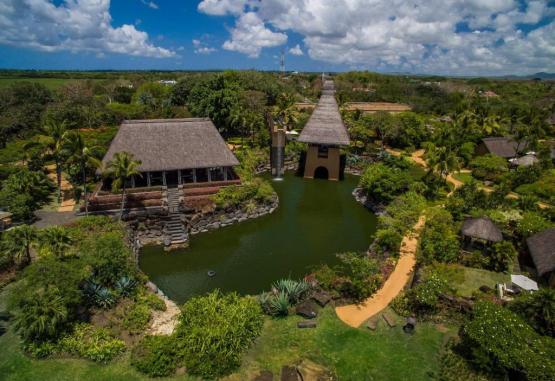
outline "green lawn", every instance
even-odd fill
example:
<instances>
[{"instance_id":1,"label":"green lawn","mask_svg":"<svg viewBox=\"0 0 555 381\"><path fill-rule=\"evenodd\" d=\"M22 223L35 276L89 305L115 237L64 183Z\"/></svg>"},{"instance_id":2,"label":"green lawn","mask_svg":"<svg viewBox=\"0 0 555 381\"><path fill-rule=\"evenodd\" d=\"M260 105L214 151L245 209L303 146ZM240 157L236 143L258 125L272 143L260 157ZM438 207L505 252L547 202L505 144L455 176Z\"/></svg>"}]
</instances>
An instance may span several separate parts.
<instances>
[{"instance_id":1,"label":"green lawn","mask_svg":"<svg viewBox=\"0 0 555 381\"><path fill-rule=\"evenodd\" d=\"M245 358L242 366L237 373L225 378L230 381L249 380L263 369L271 370L277 380L281 366L295 364L304 359L308 359L326 367L337 375L338 380L429 380L432 373L437 372L438 366L437 354L445 340L445 335L451 334L438 331L433 324L419 324L413 336L403 333L400 325L392 329L388 328L382 322L374 333L365 328L355 329L348 327L337 318L332 308L325 308L317 319L318 327L314 329L298 329L295 324L302 318L294 316L283 319L267 319L263 333ZM59 380L142 380L147 379L129 365L129 354L125 355L108 365L99 365L86 360L74 359L59 359L35 360L28 357L21 352L18 339L11 328L0 340L2 351L0 358L0 380ZM8 293L4 292L0 296L0 311L4 308L3 303ZM193 380L185 375L170 378L176 380Z\"/></svg>"},{"instance_id":2,"label":"green lawn","mask_svg":"<svg viewBox=\"0 0 555 381\"><path fill-rule=\"evenodd\" d=\"M499 273L482 269L471 268L459 265L438 265L437 268L444 277L446 277L451 287L455 289L458 296L469 297L483 285L494 288L497 283L506 283L510 281L510 276L504 273Z\"/></svg>"}]
</instances>

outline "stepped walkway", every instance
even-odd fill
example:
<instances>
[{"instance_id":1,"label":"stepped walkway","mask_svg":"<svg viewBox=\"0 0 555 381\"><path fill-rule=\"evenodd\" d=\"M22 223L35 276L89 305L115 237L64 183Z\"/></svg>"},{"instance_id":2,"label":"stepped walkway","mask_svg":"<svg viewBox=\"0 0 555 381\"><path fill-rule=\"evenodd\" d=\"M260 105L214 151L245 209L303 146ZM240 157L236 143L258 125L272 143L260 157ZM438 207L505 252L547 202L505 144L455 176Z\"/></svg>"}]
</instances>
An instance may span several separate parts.
<instances>
[{"instance_id":1,"label":"stepped walkway","mask_svg":"<svg viewBox=\"0 0 555 381\"><path fill-rule=\"evenodd\" d=\"M179 209L181 190L178 188L168 188L167 193L169 214L169 218L166 224L166 233L169 239L169 245L165 246L173 247L185 244L188 240L188 234L184 225L181 219L181 214Z\"/></svg>"}]
</instances>

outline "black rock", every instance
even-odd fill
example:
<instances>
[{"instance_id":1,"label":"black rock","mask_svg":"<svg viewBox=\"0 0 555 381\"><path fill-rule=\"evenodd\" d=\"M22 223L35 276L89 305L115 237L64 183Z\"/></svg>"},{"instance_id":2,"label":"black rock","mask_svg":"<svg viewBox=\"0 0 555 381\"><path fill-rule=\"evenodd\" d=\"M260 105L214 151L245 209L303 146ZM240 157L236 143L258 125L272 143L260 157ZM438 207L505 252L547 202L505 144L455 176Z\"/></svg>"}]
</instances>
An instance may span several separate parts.
<instances>
[{"instance_id":1,"label":"black rock","mask_svg":"<svg viewBox=\"0 0 555 381\"><path fill-rule=\"evenodd\" d=\"M274 379L272 372L271 372L267 370L264 370L260 372L252 381L273 381L273 377Z\"/></svg>"},{"instance_id":2,"label":"black rock","mask_svg":"<svg viewBox=\"0 0 555 381\"><path fill-rule=\"evenodd\" d=\"M301 379L300 378L297 371L295 367L287 366L283 366L281 372L281 376L280 380L283 381L298 381Z\"/></svg>"},{"instance_id":3,"label":"black rock","mask_svg":"<svg viewBox=\"0 0 555 381\"><path fill-rule=\"evenodd\" d=\"M323 307L328 304L331 299L331 296L326 292L323 291L315 293L312 297L312 299L318 303L321 307Z\"/></svg>"},{"instance_id":4,"label":"black rock","mask_svg":"<svg viewBox=\"0 0 555 381\"><path fill-rule=\"evenodd\" d=\"M302 322L298 322L297 325L298 328L316 328L316 321L300 321Z\"/></svg>"},{"instance_id":5,"label":"black rock","mask_svg":"<svg viewBox=\"0 0 555 381\"><path fill-rule=\"evenodd\" d=\"M316 303L311 300L307 300L297 305L295 310L296 314L308 319L312 319L316 317L318 313L318 307Z\"/></svg>"}]
</instances>

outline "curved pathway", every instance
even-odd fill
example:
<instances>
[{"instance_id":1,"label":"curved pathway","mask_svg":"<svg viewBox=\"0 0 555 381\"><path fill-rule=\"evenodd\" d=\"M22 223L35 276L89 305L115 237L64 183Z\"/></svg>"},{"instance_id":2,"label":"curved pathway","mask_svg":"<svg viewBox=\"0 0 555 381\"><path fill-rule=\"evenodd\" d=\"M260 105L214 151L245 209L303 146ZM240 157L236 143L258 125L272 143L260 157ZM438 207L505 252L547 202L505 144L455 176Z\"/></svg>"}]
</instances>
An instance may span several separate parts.
<instances>
[{"instance_id":1,"label":"curved pathway","mask_svg":"<svg viewBox=\"0 0 555 381\"><path fill-rule=\"evenodd\" d=\"M383 285L375 294L359 304L354 304L338 307L336 309L337 316L344 322L352 327L358 327L365 321L385 309L394 298L403 290L410 278L414 267L416 263L416 252L418 244L419 233L425 222L425 218L422 214L410 233L406 234L401 244L400 256L395 268Z\"/></svg>"}]
</instances>

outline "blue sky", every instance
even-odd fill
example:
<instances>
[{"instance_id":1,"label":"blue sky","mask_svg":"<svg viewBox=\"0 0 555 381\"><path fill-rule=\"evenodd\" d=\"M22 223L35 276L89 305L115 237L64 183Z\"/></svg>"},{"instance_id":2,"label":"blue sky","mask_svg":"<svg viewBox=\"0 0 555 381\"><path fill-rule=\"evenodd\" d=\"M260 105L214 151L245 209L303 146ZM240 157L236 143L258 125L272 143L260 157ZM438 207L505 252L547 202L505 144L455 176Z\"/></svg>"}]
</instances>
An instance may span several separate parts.
<instances>
[{"instance_id":1,"label":"blue sky","mask_svg":"<svg viewBox=\"0 0 555 381\"><path fill-rule=\"evenodd\" d=\"M555 2L540 0L320 0L112 0L0 0L0 67L23 69L167 69L172 70L245 69L278 70L280 50L286 51L286 69L304 71L330 71L356 69L377 71L472 75L526 74L541 71L555 72Z\"/></svg>"}]
</instances>

